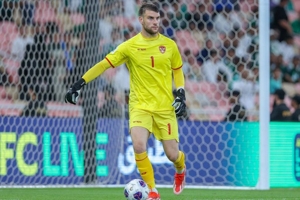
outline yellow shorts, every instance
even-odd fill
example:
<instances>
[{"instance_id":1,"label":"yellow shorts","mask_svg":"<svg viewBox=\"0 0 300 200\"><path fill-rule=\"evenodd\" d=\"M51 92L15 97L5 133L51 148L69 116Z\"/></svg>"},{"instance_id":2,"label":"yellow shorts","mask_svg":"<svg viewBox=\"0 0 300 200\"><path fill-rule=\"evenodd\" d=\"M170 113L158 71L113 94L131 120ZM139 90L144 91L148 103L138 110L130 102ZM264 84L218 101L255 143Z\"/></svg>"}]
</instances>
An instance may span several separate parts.
<instances>
[{"instance_id":1,"label":"yellow shorts","mask_svg":"<svg viewBox=\"0 0 300 200\"><path fill-rule=\"evenodd\" d=\"M131 109L129 114L130 128L138 126L143 127L149 130L149 132L154 134L155 138L160 141L163 140L170 140L175 139L178 143L179 141L178 130L178 125L176 116L174 111L173 110L169 111L157 111L153 112L145 110L139 109Z\"/></svg>"}]
</instances>

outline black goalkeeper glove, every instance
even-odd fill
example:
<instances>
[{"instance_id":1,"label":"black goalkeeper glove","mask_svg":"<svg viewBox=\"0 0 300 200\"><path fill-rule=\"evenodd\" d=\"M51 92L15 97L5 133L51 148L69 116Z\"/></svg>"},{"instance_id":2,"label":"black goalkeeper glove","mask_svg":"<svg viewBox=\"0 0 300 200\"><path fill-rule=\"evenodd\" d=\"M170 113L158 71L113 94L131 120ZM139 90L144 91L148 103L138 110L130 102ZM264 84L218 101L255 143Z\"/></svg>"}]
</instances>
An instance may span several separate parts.
<instances>
[{"instance_id":1,"label":"black goalkeeper glove","mask_svg":"<svg viewBox=\"0 0 300 200\"><path fill-rule=\"evenodd\" d=\"M186 100L185 96L185 92L183 88L181 88L176 91L176 97L172 105L175 109L176 116L179 117L183 116L184 115L186 111L186 107L185 100Z\"/></svg>"},{"instance_id":2,"label":"black goalkeeper glove","mask_svg":"<svg viewBox=\"0 0 300 200\"><path fill-rule=\"evenodd\" d=\"M80 79L80 80L73 84L68 90L65 96L65 102L68 103L76 104L78 100L81 90L82 87L86 84L84 80L85 79Z\"/></svg>"}]
</instances>

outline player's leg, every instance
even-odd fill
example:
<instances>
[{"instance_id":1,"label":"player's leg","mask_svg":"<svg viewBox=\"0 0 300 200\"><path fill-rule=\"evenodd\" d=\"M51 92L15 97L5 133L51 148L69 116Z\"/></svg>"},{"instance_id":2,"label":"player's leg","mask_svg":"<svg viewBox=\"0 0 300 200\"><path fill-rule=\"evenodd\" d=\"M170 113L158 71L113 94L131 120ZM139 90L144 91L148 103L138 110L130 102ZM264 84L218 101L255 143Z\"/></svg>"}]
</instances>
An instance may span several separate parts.
<instances>
[{"instance_id":1,"label":"player's leg","mask_svg":"<svg viewBox=\"0 0 300 200\"><path fill-rule=\"evenodd\" d=\"M163 145L166 156L168 157L170 161L172 161L176 170L174 177L173 192L178 195L179 194L183 191L185 184L186 167L185 166L185 156L183 152L178 150L180 149L178 147L178 142L175 139L171 140L162 140Z\"/></svg>"},{"instance_id":2,"label":"player's leg","mask_svg":"<svg viewBox=\"0 0 300 200\"><path fill-rule=\"evenodd\" d=\"M149 132L146 128L142 127L132 127L131 130L131 136L133 144L135 155L136 164L141 176L144 181L148 186L150 191L149 195L147 199L150 200L160 200L160 197L156 188L155 185L154 173L152 165L148 157L146 149L147 145L147 141L149 137Z\"/></svg>"},{"instance_id":3,"label":"player's leg","mask_svg":"<svg viewBox=\"0 0 300 200\"><path fill-rule=\"evenodd\" d=\"M152 165L148 157L146 148L147 146L147 141L149 137L149 132L146 128L142 127L132 127L131 130L131 136L134 150L135 154L135 158L137 167L143 180L145 181L149 188L155 188L154 174Z\"/></svg>"},{"instance_id":4,"label":"player's leg","mask_svg":"<svg viewBox=\"0 0 300 200\"><path fill-rule=\"evenodd\" d=\"M174 178L174 185L173 190L175 194L180 194L183 190L185 183L185 176L186 172L185 163L185 156L183 152L179 151L179 147L178 140L179 142L178 130L178 126L176 116L173 111L166 111L162 112L156 112L154 115L154 124L153 126L155 130L153 132L155 137L162 142L165 153L169 160L173 162L175 167L176 171Z\"/></svg>"},{"instance_id":5,"label":"player's leg","mask_svg":"<svg viewBox=\"0 0 300 200\"><path fill-rule=\"evenodd\" d=\"M152 133L152 118L151 114L145 111L135 109L130 111L130 129L133 146L135 154L135 158L137 167L140 173L141 177L149 187L150 191L148 199L151 200L159 200L160 197L155 187L155 183L154 174L153 168L147 154L147 142L151 131Z\"/></svg>"}]
</instances>

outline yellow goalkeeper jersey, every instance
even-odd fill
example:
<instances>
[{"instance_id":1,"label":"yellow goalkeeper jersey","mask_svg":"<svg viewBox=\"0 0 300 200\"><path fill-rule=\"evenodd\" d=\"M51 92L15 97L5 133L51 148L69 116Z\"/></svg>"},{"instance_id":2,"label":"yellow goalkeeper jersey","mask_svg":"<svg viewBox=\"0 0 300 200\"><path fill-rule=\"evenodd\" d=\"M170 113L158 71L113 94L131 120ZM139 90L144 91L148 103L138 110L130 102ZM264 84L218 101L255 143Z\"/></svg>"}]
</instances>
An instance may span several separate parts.
<instances>
[{"instance_id":1,"label":"yellow goalkeeper jersey","mask_svg":"<svg viewBox=\"0 0 300 200\"><path fill-rule=\"evenodd\" d=\"M155 38L150 39L143 37L141 33L140 33L119 45L116 49L108 54L106 58L112 67L117 67L124 63L127 65L130 75L130 109L136 108L154 111L172 110L173 108L171 104L174 100L172 92L172 71L182 67L182 60L177 46L175 42L165 36L160 34Z\"/></svg>"}]
</instances>

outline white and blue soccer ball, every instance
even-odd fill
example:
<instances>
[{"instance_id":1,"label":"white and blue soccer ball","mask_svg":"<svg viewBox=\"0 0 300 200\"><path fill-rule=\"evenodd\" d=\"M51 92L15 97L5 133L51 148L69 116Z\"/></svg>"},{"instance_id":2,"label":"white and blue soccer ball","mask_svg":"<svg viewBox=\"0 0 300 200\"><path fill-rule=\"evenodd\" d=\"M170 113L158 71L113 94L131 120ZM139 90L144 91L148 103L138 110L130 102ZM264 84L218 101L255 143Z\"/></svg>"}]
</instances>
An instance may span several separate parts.
<instances>
[{"instance_id":1,"label":"white and blue soccer ball","mask_svg":"<svg viewBox=\"0 0 300 200\"><path fill-rule=\"evenodd\" d=\"M124 189L124 195L127 200L146 200L148 196L149 190L147 185L143 180L139 179L134 179L127 183Z\"/></svg>"}]
</instances>

